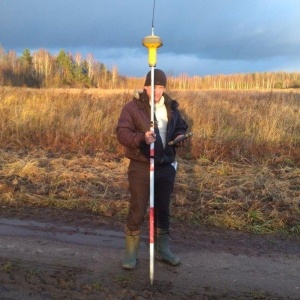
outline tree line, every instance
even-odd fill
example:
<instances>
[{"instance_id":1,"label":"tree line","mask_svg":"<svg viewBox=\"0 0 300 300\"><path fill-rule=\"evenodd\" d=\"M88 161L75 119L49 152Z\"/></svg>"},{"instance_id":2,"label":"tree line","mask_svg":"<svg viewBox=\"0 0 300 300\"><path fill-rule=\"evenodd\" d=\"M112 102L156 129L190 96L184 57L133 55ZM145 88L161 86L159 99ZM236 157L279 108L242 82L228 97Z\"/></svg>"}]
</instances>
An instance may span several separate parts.
<instances>
[{"instance_id":1,"label":"tree line","mask_svg":"<svg viewBox=\"0 0 300 300\"><path fill-rule=\"evenodd\" d=\"M114 88L121 84L125 79L118 74L116 65L110 70L102 63L96 61L93 56L89 53L85 59L78 53L74 55L68 53L63 49L56 55L51 55L49 51L41 49L31 54L30 49L25 49L19 57L15 51L11 50L6 53L2 47L0 49L0 86L22 86L38 88L61 87L68 87L89 88L93 87L100 88Z\"/></svg>"},{"instance_id":2,"label":"tree line","mask_svg":"<svg viewBox=\"0 0 300 300\"><path fill-rule=\"evenodd\" d=\"M141 88L144 82L144 78L120 76L117 66L113 66L110 71L103 63L96 61L92 54L88 54L84 59L80 53L73 55L62 49L57 55L53 55L44 48L32 53L26 48L20 56L13 50L6 52L3 47L0 47L0 86L21 86L38 88L63 87L92 88L102 88L106 89L123 88ZM168 87L171 89L226 89L230 90L241 89L279 89L300 88L300 73L296 72L265 72L263 73L235 74L231 75L195 76L190 77L186 73L179 76L173 76L172 73L168 74Z\"/></svg>"},{"instance_id":3,"label":"tree line","mask_svg":"<svg viewBox=\"0 0 300 300\"><path fill-rule=\"evenodd\" d=\"M275 89L279 89L300 88L300 72L264 72L262 73L235 74L229 75L224 75L222 74L210 76L202 76L204 77L197 76L189 77L185 74L181 75L176 78L170 77L169 82L169 86L174 89L215 89L238 90L248 90Z\"/></svg>"}]
</instances>

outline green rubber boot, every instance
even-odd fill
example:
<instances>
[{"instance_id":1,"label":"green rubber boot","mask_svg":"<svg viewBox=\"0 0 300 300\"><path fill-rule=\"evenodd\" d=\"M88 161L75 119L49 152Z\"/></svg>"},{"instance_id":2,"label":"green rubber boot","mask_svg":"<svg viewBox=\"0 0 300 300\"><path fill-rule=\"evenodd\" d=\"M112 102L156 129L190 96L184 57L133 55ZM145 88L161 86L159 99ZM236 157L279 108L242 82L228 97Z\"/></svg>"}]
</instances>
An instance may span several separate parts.
<instances>
[{"instance_id":1,"label":"green rubber boot","mask_svg":"<svg viewBox=\"0 0 300 300\"><path fill-rule=\"evenodd\" d=\"M170 249L169 248L169 235L168 231L164 230L158 230L158 232L156 235L156 259L160 261L162 261L170 265L175 266L179 265L181 262L180 258L171 253Z\"/></svg>"},{"instance_id":2,"label":"green rubber boot","mask_svg":"<svg viewBox=\"0 0 300 300\"><path fill-rule=\"evenodd\" d=\"M140 234L136 235L130 235L126 234L125 241L125 248L126 246L125 254L125 258L123 259L122 266L125 270L126 269L130 270L135 269L137 262L137 257L140 241Z\"/></svg>"}]
</instances>

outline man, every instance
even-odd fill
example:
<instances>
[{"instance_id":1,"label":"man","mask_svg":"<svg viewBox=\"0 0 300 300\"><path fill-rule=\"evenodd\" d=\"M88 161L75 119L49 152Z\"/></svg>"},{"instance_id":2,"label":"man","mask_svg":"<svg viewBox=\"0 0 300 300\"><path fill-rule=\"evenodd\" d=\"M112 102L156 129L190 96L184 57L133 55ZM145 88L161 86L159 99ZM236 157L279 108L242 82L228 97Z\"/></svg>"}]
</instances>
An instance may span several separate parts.
<instances>
[{"instance_id":1,"label":"man","mask_svg":"<svg viewBox=\"0 0 300 300\"><path fill-rule=\"evenodd\" d=\"M126 221L125 234L126 253L122 265L126 269L134 269L136 266L141 232L141 228L147 209L147 205L149 201L150 189L150 177L149 172L150 156L150 143L155 142L155 147L154 196L154 215L156 258L169 264L175 266L180 264L180 259L171 253L169 247L169 215L170 199L174 184L176 172L175 151L175 147L167 144L177 137L185 134L188 127L178 110L178 103L170 98L165 92L167 80L165 74L162 70L154 69L154 86L155 118L156 122L155 131L150 131L151 113L151 72L147 73L143 92L137 94L135 98L124 106L121 112L116 131L118 140L125 148L125 155L130 161L128 172L129 190L131 194L129 212ZM185 142L181 142L178 146L182 146Z\"/></svg>"}]
</instances>

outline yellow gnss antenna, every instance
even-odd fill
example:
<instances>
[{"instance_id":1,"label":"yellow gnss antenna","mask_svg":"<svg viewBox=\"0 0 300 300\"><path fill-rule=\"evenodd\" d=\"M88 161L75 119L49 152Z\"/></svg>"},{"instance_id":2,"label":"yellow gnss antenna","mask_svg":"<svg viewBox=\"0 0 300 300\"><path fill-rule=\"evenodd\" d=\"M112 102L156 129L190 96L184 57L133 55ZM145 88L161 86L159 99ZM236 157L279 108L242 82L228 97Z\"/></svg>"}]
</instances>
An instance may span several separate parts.
<instances>
[{"instance_id":1,"label":"yellow gnss antenna","mask_svg":"<svg viewBox=\"0 0 300 300\"><path fill-rule=\"evenodd\" d=\"M163 43L160 37L155 35L154 34L154 20L155 4L155 0L154 1L153 9L152 24L152 32L150 36L146 36L143 40L142 42L143 46L147 47L148 49L148 58L149 66L152 67L156 67L157 49L162 46L163 46Z\"/></svg>"}]
</instances>

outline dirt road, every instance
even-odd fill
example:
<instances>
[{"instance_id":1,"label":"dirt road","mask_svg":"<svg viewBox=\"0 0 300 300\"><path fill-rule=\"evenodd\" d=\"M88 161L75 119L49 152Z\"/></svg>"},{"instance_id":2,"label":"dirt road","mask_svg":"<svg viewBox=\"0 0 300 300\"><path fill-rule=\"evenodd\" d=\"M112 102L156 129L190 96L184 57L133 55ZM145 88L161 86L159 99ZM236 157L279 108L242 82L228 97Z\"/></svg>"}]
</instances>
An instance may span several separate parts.
<instances>
[{"instance_id":1,"label":"dirt road","mask_svg":"<svg viewBox=\"0 0 300 300\"><path fill-rule=\"evenodd\" d=\"M155 262L155 278L152 286L149 280L149 266L147 228L140 248L138 268L132 272L121 269L121 262L124 252L123 222L87 213L64 212L47 209L34 209L12 210L2 206L0 216L0 299L146 299L300 299L300 237L286 238L274 235L260 236L237 232L220 230L202 226L195 227L175 222L172 226L172 250L182 258L182 264L178 267L172 267L159 262Z\"/></svg>"}]
</instances>

